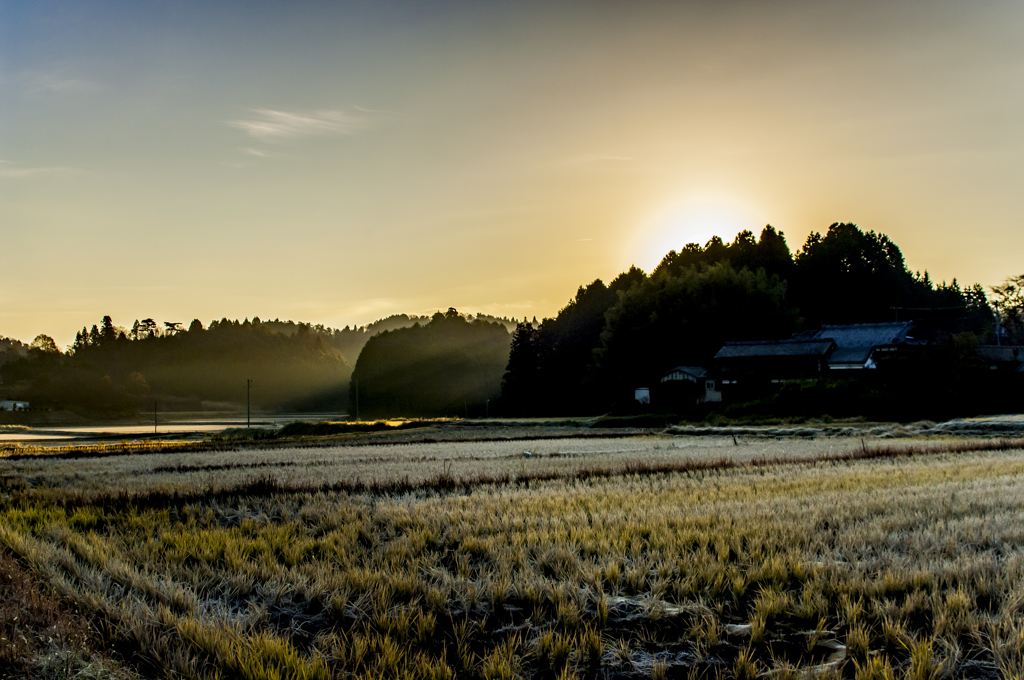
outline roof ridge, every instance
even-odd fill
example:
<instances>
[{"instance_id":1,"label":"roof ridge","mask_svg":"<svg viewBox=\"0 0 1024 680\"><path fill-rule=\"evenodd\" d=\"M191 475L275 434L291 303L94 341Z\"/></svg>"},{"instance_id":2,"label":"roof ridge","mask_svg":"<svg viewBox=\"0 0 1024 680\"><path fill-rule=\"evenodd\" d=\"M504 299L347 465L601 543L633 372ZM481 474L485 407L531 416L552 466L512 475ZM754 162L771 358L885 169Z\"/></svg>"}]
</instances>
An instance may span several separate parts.
<instances>
[{"instance_id":1,"label":"roof ridge","mask_svg":"<svg viewBox=\"0 0 1024 680\"><path fill-rule=\"evenodd\" d=\"M901 326L912 325L914 322L911 320L908 321L900 322L876 322L853 324L823 324L821 329L854 328L874 327L893 326Z\"/></svg>"},{"instance_id":2,"label":"roof ridge","mask_svg":"<svg viewBox=\"0 0 1024 680\"><path fill-rule=\"evenodd\" d=\"M799 339L793 338L785 338L787 339L767 340L754 340L732 341L727 341L722 344L727 345L754 345L777 344L785 343L786 344L810 344L828 342L834 342L833 338L803 338Z\"/></svg>"}]
</instances>

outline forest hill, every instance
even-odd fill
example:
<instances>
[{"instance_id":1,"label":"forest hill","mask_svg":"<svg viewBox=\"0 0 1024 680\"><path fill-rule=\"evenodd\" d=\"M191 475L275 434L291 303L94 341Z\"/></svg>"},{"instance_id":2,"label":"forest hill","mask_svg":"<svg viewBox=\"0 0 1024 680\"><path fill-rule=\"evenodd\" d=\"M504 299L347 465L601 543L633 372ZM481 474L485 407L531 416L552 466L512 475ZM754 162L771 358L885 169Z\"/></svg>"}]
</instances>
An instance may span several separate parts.
<instances>
[{"instance_id":1,"label":"forest hill","mask_svg":"<svg viewBox=\"0 0 1024 680\"><path fill-rule=\"evenodd\" d=\"M450 307L446 313L435 313L429 323L380 333L369 339L359 356L352 378L350 403L363 417L384 417L398 415L439 416L453 415L482 417L490 413L490 402L499 400L501 379L509 358L510 335L504 324L477 319L471 322Z\"/></svg>"},{"instance_id":2,"label":"forest hill","mask_svg":"<svg viewBox=\"0 0 1024 680\"><path fill-rule=\"evenodd\" d=\"M403 314L391 316L364 327L337 329L289 321L233 320L212 321L207 328L196 319L184 330L180 324L166 323L162 329L151 318L135 322L129 330L115 325L109 315L90 329L82 329L66 353L61 352L51 338L42 334L30 345L0 337L0 397L30 401L33 409L66 409L94 418L127 415L152 408L155 399L169 410L231 409L246 401L246 379L253 379L252 406L270 410L306 410L344 412L348 405L348 386L353 367L347 357L358 357L367 341L377 334L430 321L427 317ZM473 321L498 325L505 335L501 371L507 358L508 332L514 321L478 314ZM492 381L496 393L500 382L500 371Z\"/></svg>"},{"instance_id":3,"label":"forest hill","mask_svg":"<svg viewBox=\"0 0 1024 680\"><path fill-rule=\"evenodd\" d=\"M254 379L253 403L263 408L345 406L344 390L351 367L342 354L311 328L300 324L293 335L277 332L258 321L219 321L206 328L197 320L186 330L132 335L114 326L108 315L93 331L81 333L67 353L30 349L26 357L0 365L5 394L17 385L34 408L66 409L88 416L127 415L153 406L155 398L170 410L200 410L211 402L244 403L246 379Z\"/></svg>"},{"instance_id":4,"label":"forest hill","mask_svg":"<svg viewBox=\"0 0 1024 680\"><path fill-rule=\"evenodd\" d=\"M554 319L546 319L538 326L523 322L515 330L502 392L502 411L517 415L588 414L634 410L634 388L657 383L676 366L708 366L726 341L780 340L828 324L869 323L914 318L920 337L931 343L919 362L905 368L914 377L880 384L824 379L786 387L784 398L772 394L748 404L690 406L694 418L715 408L737 413L778 413L784 415L819 415L823 408L835 408L833 415L858 415L870 402L900 418L894 409L919 404L926 413L945 399L944 412L991 408L993 399L979 399L978 388L965 389L982 368L976 360L978 343L994 342L995 317L981 285L962 288L957 281L935 285L927 273L910 273L899 248L886 235L861 231L856 225L835 223L824 234L812 233L795 256L790 251L782 233L767 225L758 238L744 230L729 244L716 237L703 246L692 244L668 254L649 276L634 267L606 286L599 280L582 287ZM1024 342L1019 300L996 288L1001 298L1008 341Z\"/></svg>"}]
</instances>

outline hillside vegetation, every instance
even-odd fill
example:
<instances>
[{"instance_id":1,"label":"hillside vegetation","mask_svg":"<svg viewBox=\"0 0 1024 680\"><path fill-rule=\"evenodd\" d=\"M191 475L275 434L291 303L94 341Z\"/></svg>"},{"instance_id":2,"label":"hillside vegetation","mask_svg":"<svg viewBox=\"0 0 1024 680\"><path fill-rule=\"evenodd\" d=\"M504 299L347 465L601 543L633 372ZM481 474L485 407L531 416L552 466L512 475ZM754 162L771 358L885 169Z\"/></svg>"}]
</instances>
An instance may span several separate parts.
<instances>
[{"instance_id":1,"label":"hillside vegetation","mask_svg":"<svg viewBox=\"0 0 1024 680\"><path fill-rule=\"evenodd\" d=\"M370 338L360 354L353 374L350 403L354 411L357 398L360 415L374 417L405 415L419 416L486 415L489 401L500 397L502 375L508 362L510 336L504 324L478 319L470 322L452 307L445 313L436 313L429 323L381 333Z\"/></svg>"},{"instance_id":2,"label":"hillside vegetation","mask_svg":"<svg viewBox=\"0 0 1024 680\"><path fill-rule=\"evenodd\" d=\"M361 327L338 329L292 321L215 320L206 327L196 319L187 328L168 322L161 326L151 319L136 320L130 328L116 326L109 316L77 333L74 343L63 353L49 336L39 335L30 346L8 338L0 338L0 397L30 401L34 409L66 409L90 416L116 416L151 410L157 401L161 410L230 410L247 403L246 380L252 379L251 402L255 408L273 410L308 410L344 412L348 406L348 388L353 364L369 339L378 334L428 322L428 317L400 314ZM468 315L474 322L489 324L506 334L514 322L485 315Z\"/></svg>"},{"instance_id":3,"label":"hillside vegetation","mask_svg":"<svg viewBox=\"0 0 1024 680\"><path fill-rule=\"evenodd\" d=\"M584 414L627 408L635 387L654 384L675 366L708 366L725 341L784 339L799 331L820 328L821 324L842 324L914 319L923 339L931 340L938 351L909 382L937 375L936 366L950 367L965 343L995 342L995 316L983 288L977 284L963 288L957 280L936 285L927 274L910 272L898 247L886 235L863 231L853 224L832 224L825 234L812 233L799 251L792 255L783 234L768 225L757 239L751 231L740 232L730 244L716 237L703 246L693 243L669 253L649 275L633 267L607 286L599 279L583 287L555 317L538 324L520 323L514 332L508 368L503 380L503 410L520 415ZM1019 288L1009 282L1009 292L996 292L1009 333L1003 342L1024 341ZM975 395L986 390L970 390L970 377L955 385L947 381L942 393ZM910 396L912 401L933 393L931 385ZM969 362L957 364L953 372L976 368ZM864 403L858 396L847 401ZM968 407L959 402L954 410Z\"/></svg>"}]
</instances>

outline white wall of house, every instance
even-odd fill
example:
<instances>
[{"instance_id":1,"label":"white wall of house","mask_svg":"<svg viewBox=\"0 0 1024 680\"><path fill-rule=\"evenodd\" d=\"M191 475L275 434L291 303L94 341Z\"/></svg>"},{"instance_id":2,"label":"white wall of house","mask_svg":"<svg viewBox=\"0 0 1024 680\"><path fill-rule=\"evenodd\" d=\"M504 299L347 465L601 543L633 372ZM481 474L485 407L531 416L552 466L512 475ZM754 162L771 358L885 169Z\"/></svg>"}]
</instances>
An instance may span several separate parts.
<instances>
[{"instance_id":1,"label":"white wall of house","mask_svg":"<svg viewBox=\"0 0 1024 680\"><path fill-rule=\"evenodd\" d=\"M717 381L712 379L707 379L704 381L705 387L705 394L703 402L722 402L722 394L717 385Z\"/></svg>"}]
</instances>

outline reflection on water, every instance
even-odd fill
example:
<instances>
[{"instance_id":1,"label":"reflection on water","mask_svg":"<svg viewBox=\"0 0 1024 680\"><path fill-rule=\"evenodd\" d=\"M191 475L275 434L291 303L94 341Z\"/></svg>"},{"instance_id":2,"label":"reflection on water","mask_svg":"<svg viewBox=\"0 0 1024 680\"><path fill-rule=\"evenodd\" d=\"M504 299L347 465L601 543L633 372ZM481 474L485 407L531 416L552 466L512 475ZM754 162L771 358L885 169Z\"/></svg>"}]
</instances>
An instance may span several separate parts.
<instances>
[{"instance_id":1,"label":"reflection on water","mask_svg":"<svg viewBox=\"0 0 1024 680\"><path fill-rule=\"evenodd\" d=\"M152 420L148 424L143 421L128 425L46 426L0 432L0 442L34 441L47 440L128 438L133 439L172 434L187 436L213 433L233 428L246 428L247 420L243 417L202 418L182 420L157 421L155 432ZM347 414L325 413L318 414L302 413L254 417L249 421L252 428L279 428L289 423L302 420L317 421L347 419Z\"/></svg>"}]
</instances>

